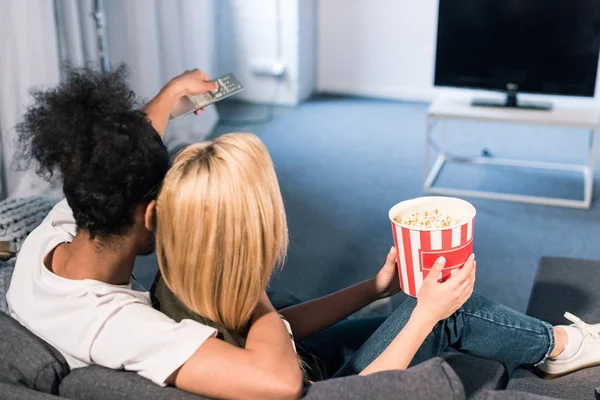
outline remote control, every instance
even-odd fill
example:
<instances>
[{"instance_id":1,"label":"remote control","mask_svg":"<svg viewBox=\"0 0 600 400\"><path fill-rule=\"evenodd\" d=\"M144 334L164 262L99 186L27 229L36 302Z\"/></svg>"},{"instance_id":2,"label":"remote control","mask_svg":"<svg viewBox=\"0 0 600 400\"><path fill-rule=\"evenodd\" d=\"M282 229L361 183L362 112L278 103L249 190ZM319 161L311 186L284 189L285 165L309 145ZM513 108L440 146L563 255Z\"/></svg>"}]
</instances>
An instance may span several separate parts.
<instances>
[{"instance_id":1,"label":"remote control","mask_svg":"<svg viewBox=\"0 0 600 400\"><path fill-rule=\"evenodd\" d=\"M176 108L172 112L169 119L172 120L188 114L221 100L243 91L243 87L233 74L228 74L212 81L218 84L218 90L215 92L206 92L200 95L192 96L184 96L180 101Z\"/></svg>"}]
</instances>

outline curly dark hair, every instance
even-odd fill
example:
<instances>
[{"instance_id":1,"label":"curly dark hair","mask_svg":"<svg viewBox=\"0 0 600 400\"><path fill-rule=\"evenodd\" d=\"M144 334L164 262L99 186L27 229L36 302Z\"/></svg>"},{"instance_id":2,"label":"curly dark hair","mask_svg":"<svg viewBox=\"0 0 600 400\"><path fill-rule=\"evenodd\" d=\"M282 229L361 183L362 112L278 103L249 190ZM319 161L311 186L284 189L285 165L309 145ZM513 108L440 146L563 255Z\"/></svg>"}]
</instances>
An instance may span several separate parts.
<instances>
[{"instance_id":1,"label":"curly dark hair","mask_svg":"<svg viewBox=\"0 0 600 400\"><path fill-rule=\"evenodd\" d=\"M133 217L136 206L154 198L169 166L168 154L165 146L144 113L140 111L133 92L129 88L126 81L128 70L124 65L119 65L112 73L101 73L88 67L80 68L65 67L65 80L55 88L32 91L33 102L25 113L23 122L17 126L20 167L30 167L34 164L39 175L50 181L61 179L65 196L73 212L78 229L86 230L92 238L123 234L127 228L133 226Z\"/></svg>"}]
</instances>

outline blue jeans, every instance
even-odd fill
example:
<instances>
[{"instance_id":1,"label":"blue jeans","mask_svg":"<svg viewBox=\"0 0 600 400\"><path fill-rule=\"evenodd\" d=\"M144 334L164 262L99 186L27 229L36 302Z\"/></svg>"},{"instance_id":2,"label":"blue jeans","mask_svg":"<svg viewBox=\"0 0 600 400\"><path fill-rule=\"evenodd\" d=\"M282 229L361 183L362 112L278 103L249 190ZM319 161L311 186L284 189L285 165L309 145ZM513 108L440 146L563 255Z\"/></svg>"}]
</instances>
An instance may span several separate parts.
<instances>
[{"instance_id":1,"label":"blue jeans","mask_svg":"<svg viewBox=\"0 0 600 400\"><path fill-rule=\"evenodd\" d=\"M439 355L450 348L472 355L501 362L511 371L519 365L532 365L542 362L550 354L554 347L554 334L551 326L544 322L517 312L477 294L474 295L453 315L437 324L418 350L411 362L410 367ZM328 377L337 377L357 374L365 368L383 352L408 321L416 304L416 298L407 298L387 319L379 317L345 320L302 342L305 347L324 361Z\"/></svg>"}]
</instances>

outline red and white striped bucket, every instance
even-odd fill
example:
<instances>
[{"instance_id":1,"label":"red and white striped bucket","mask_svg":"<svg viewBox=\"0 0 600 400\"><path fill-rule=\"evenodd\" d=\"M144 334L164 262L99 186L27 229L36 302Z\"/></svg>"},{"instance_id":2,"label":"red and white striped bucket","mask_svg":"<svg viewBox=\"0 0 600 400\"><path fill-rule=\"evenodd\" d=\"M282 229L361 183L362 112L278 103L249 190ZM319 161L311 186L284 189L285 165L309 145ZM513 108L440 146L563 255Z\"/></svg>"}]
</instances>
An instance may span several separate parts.
<instances>
[{"instance_id":1,"label":"red and white striped bucket","mask_svg":"<svg viewBox=\"0 0 600 400\"><path fill-rule=\"evenodd\" d=\"M422 285L424 279L428 274L436 260L442 256L446 258L446 264L439 279L445 281L463 266L468 257L472 252L474 220L476 211L473 205L462 199L446 197L422 197L397 203L389 212L397 255L397 262L402 290L410 296L416 297ZM403 225L396 221L394 218L422 210L438 209L440 213L452 216L466 222L461 225L445 228L416 228Z\"/></svg>"}]
</instances>

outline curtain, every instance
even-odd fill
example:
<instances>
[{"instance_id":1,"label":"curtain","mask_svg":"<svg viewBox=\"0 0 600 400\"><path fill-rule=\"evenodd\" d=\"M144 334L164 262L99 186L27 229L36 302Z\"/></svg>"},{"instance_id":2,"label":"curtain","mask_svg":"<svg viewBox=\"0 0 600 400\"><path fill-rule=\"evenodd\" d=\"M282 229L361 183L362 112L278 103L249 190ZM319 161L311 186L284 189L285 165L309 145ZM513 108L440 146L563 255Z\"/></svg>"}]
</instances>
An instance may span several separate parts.
<instances>
[{"instance_id":1,"label":"curtain","mask_svg":"<svg viewBox=\"0 0 600 400\"><path fill-rule=\"evenodd\" d=\"M31 88L54 86L59 82L59 75L53 3L47 0L32 0L22 1L0 0L0 61L0 89L0 157L1 183L0 198L26 196L31 193L41 193L49 190L49 185L40 179L31 171L25 173L16 171L14 167L15 139L14 127L19 121L30 100L29 93Z\"/></svg>"},{"instance_id":2,"label":"curtain","mask_svg":"<svg viewBox=\"0 0 600 400\"><path fill-rule=\"evenodd\" d=\"M21 173L13 169L14 129L28 102L28 91L33 87L56 85L60 79L59 65L66 62L76 65L87 63L99 64L95 22L92 16L94 0L0 0L0 69L0 128L3 159L0 167L3 173L1 198L34 195L48 191L49 187L31 172ZM214 0L104 0L108 55L111 64L125 62L131 68L130 85L140 99L149 100L171 78L187 69L200 68L213 77L215 70L215 28L216 14ZM201 140L210 134L218 120L216 107L210 107L197 117L191 116L181 118L169 124L165 138L168 149L174 149Z\"/></svg>"}]
</instances>

